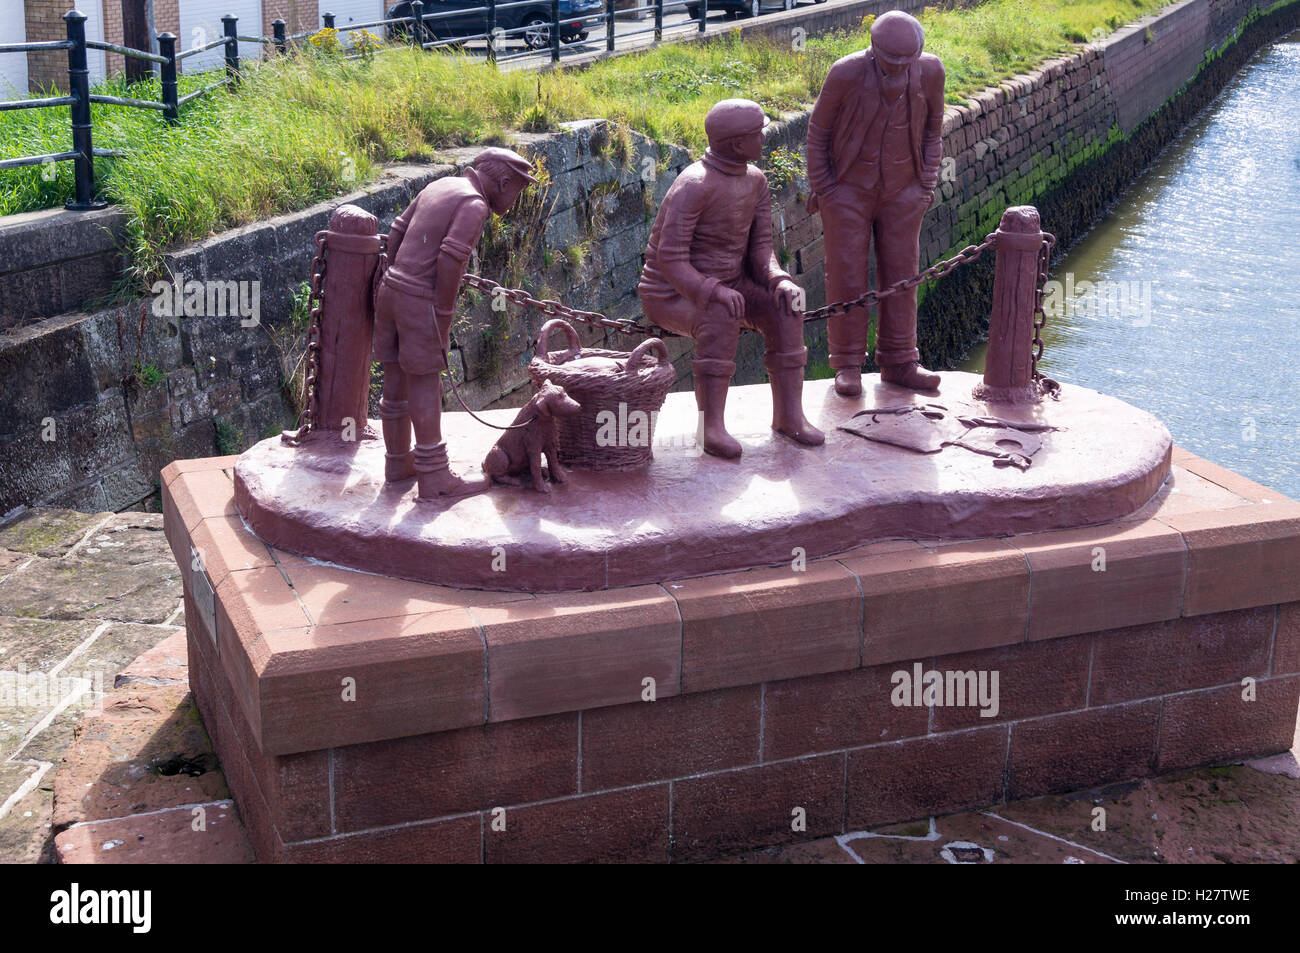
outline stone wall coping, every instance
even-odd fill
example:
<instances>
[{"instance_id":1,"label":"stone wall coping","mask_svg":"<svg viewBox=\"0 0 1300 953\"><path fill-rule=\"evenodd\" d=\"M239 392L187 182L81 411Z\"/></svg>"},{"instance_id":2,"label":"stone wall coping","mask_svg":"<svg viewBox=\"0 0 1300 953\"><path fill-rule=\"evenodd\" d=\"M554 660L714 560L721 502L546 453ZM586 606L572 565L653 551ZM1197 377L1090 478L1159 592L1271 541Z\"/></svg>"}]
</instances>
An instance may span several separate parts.
<instances>
[{"instance_id":1,"label":"stone wall coping","mask_svg":"<svg viewBox=\"0 0 1300 953\"><path fill-rule=\"evenodd\" d=\"M124 237L128 216L124 209L111 205L107 208L88 211L72 211L61 208L44 209L0 217L0 275L49 265L55 262L106 253L115 253Z\"/></svg>"},{"instance_id":2,"label":"stone wall coping","mask_svg":"<svg viewBox=\"0 0 1300 953\"><path fill-rule=\"evenodd\" d=\"M807 563L807 570L762 568L589 593L531 594L452 589L347 570L270 549L245 528L235 509L231 457L176 462L162 471L166 533L195 604L212 618L219 659L266 754L285 754L639 701L651 685L658 698L1022 643L1300 599L1300 503L1178 448L1170 480L1148 504L1124 520L1088 528L978 540L881 542ZM350 683L357 699L339 708Z\"/></svg>"}]
</instances>

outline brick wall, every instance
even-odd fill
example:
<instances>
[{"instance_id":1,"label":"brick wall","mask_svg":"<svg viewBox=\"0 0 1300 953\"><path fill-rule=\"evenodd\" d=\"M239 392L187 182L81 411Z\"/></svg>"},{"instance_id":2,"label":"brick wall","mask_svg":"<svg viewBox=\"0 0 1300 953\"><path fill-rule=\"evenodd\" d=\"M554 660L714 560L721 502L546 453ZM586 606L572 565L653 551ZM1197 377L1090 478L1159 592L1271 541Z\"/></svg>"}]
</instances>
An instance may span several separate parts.
<instances>
[{"instance_id":1,"label":"brick wall","mask_svg":"<svg viewBox=\"0 0 1300 953\"><path fill-rule=\"evenodd\" d=\"M300 32L317 30L320 23L318 8L318 0L263 0L263 35L269 37L273 35L272 23L276 18L285 20L287 34L291 35ZM375 19L382 15L377 13Z\"/></svg>"},{"instance_id":2,"label":"brick wall","mask_svg":"<svg viewBox=\"0 0 1300 953\"><path fill-rule=\"evenodd\" d=\"M104 25L104 38L105 42L124 45L123 21L123 13L120 0L103 0L102 8ZM125 68L125 57L121 54L106 51L106 73L110 77L121 73Z\"/></svg>"},{"instance_id":3,"label":"brick wall","mask_svg":"<svg viewBox=\"0 0 1300 953\"><path fill-rule=\"evenodd\" d=\"M62 18L70 8L65 0L26 0L25 6L26 26L26 42L56 41L66 39L66 25ZM29 85L30 89L66 88L67 78L67 54L63 51L31 52L27 54Z\"/></svg>"},{"instance_id":4,"label":"brick wall","mask_svg":"<svg viewBox=\"0 0 1300 953\"><path fill-rule=\"evenodd\" d=\"M154 0L154 23L155 29L158 34L169 32L179 37L179 0Z\"/></svg>"}]
</instances>

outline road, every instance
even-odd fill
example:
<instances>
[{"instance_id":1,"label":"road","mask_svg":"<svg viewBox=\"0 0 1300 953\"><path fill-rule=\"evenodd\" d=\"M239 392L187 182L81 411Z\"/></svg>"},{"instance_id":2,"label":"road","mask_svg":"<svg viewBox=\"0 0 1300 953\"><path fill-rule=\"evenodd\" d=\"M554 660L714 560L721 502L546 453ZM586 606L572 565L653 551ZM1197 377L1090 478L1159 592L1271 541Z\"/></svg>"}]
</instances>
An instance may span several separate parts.
<instances>
[{"instance_id":1,"label":"road","mask_svg":"<svg viewBox=\"0 0 1300 953\"><path fill-rule=\"evenodd\" d=\"M654 45L653 12L649 11L639 20L625 15L626 11L620 11L615 24L615 50L624 51L648 47ZM535 68L550 61L550 49L528 50L519 36L508 37L506 48L499 51L498 64L502 69ZM592 59L603 53L606 47L605 29L602 22L594 25L587 40L561 44L561 58L563 62ZM663 14L663 37L669 39L698 30L698 22L690 17L683 6ZM711 12L707 19L710 29L737 18L725 11ZM469 53L486 56L486 42L474 41L459 47ZM781 0L764 0L763 15L780 12L785 9ZM813 5L813 0L789 0L791 8Z\"/></svg>"}]
</instances>

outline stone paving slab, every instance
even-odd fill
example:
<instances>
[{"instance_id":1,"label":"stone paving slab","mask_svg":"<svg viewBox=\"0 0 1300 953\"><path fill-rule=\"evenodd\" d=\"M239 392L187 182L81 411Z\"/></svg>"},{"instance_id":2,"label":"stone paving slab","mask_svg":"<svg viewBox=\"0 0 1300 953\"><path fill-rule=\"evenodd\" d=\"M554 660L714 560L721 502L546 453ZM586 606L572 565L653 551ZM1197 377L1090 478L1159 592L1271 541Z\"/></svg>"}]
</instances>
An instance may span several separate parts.
<instances>
[{"instance_id":1,"label":"stone paving slab","mask_svg":"<svg viewBox=\"0 0 1300 953\"><path fill-rule=\"evenodd\" d=\"M100 560L70 555L57 558L40 557L0 582L0 614L19 617L57 619L104 619L153 623L162 623L176 611L176 592L180 584L179 570L173 560L121 565Z\"/></svg>"},{"instance_id":2,"label":"stone paving slab","mask_svg":"<svg viewBox=\"0 0 1300 953\"><path fill-rule=\"evenodd\" d=\"M28 554L6 550L0 550L0 579L3 579L6 575L25 562L29 561L32 557Z\"/></svg>"},{"instance_id":3,"label":"stone paving slab","mask_svg":"<svg viewBox=\"0 0 1300 953\"><path fill-rule=\"evenodd\" d=\"M120 687L127 684L136 685L146 684L151 685L180 684L187 683L188 673L186 636L183 628L168 636L129 664L116 676L113 687Z\"/></svg>"},{"instance_id":4,"label":"stone paving slab","mask_svg":"<svg viewBox=\"0 0 1300 953\"><path fill-rule=\"evenodd\" d=\"M87 863L101 864L130 863L230 864L251 862L253 854L237 818L233 802L227 801L175 808L117 819L75 825L55 837L59 862L66 864Z\"/></svg>"},{"instance_id":5,"label":"stone paving slab","mask_svg":"<svg viewBox=\"0 0 1300 953\"><path fill-rule=\"evenodd\" d=\"M0 529L0 549L22 554L56 558L63 556L95 528L106 523L114 514L105 513L91 514L70 510L38 508L24 513Z\"/></svg>"},{"instance_id":6,"label":"stone paving slab","mask_svg":"<svg viewBox=\"0 0 1300 953\"><path fill-rule=\"evenodd\" d=\"M96 630L97 623L93 621L0 617L0 671L48 672L62 662Z\"/></svg>"},{"instance_id":7,"label":"stone paving slab","mask_svg":"<svg viewBox=\"0 0 1300 953\"><path fill-rule=\"evenodd\" d=\"M76 739L55 771L53 820L57 830L73 824L155 811L187 804L212 802L230 797L211 745L185 684L145 685L130 682L108 693L102 713L87 716L77 729Z\"/></svg>"},{"instance_id":8,"label":"stone paving slab","mask_svg":"<svg viewBox=\"0 0 1300 953\"><path fill-rule=\"evenodd\" d=\"M24 796L11 803L10 810L0 820L0 863L53 863L53 843L51 821L52 792L44 781L46 769L39 765L4 762L0 764L0 790L7 799L33 778L37 783Z\"/></svg>"},{"instance_id":9,"label":"stone paving slab","mask_svg":"<svg viewBox=\"0 0 1300 953\"><path fill-rule=\"evenodd\" d=\"M183 638L180 575L164 536L161 513L81 513L69 510L37 508L23 513L0 528L0 862L51 862L54 858L54 796L56 769L71 744L103 707L104 695L133 660L176 633ZM174 713L187 688L174 665L165 675L167 685L181 684L178 696L154 710ZM101 790L112 791L112 761L98 748L95 775L108 778ZM202 797L229 797L219 773L203 784ZM135 797L126 808L166 799ZM131 750L153 753L156 749L134 745Z\"/></svg>"},{"instance_id":10,"label":"stone paving slab","mask_svg":"<svg viewBox=\"0 0 1300 953\"><path fill-rule=\"evenodd\" d=\"M165 553L165 540L158 539L163 532L161 522L155 518L157 514L127 512L114 515L109 521L89 532L77 550L77 557L116 566L134 566L168 560L159 558L159 553Z\"/></svg>"}]
</instances>

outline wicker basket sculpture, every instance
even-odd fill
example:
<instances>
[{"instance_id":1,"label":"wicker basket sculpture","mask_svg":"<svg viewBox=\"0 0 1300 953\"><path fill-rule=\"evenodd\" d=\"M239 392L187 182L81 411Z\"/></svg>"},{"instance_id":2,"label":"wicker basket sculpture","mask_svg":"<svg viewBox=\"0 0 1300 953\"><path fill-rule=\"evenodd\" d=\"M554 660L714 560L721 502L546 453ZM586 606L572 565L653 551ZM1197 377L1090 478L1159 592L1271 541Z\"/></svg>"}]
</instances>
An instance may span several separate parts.
<instances>
[{"instance_id":1,"label":"wicker basket sculpture","mask_svg":"<svg viewBox=\"0 0 1300 953\"><path fill-rule=\"evenodd\" d=\"M659 338L648 338L629 353L595 348L583 348L576 329L561 319L550 320L541 328L536 355L529 364L530 378L538 388L546 379L562 387L583 406L580 414L556 418L561 462L587 470L627 470L646 465L651 460L655 417L676 377L665 345ZM569 349L553 353L548 348L550 331L560 327L568 339Z\"/></svg>"}]
</instances>

